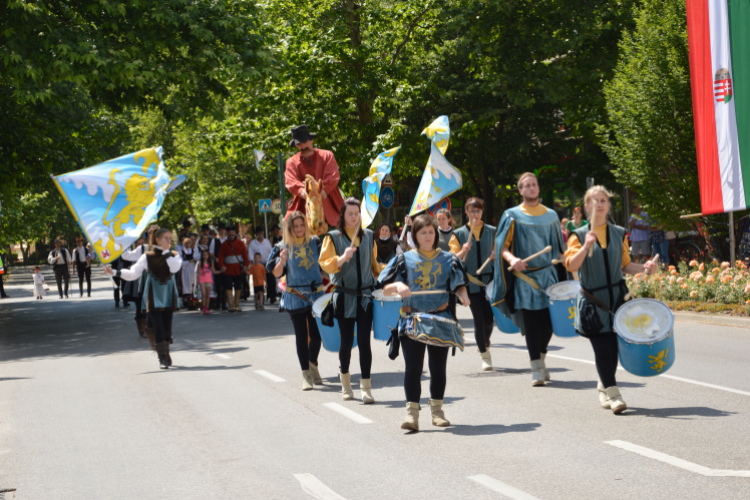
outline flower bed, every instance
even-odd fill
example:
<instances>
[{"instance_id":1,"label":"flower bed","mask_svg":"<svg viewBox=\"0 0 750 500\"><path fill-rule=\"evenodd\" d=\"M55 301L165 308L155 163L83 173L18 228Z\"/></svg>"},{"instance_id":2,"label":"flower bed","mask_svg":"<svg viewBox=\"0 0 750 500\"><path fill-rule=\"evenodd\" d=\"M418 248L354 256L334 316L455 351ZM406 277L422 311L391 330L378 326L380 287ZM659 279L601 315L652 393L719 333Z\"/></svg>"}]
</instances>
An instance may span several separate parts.
<instances>
[{"instance_id":1,"label":"flower bed","mask_svg":"<svg viewBox=\"0 0 750 500\"><path fill-rule=\"evenodd\" d=\"M645 298L654 298L666 303L675 310L691 310L711 312L720 312L744 315L750 315L750 274L744 262L738 261L733 269L728 262L719 263L715 260L708 263L700 263L694 260L687 264L681 262L677 267L671 266L652 275L639 274L626 277L626 282L634 297Z\"/></svg>"}]
</instances>

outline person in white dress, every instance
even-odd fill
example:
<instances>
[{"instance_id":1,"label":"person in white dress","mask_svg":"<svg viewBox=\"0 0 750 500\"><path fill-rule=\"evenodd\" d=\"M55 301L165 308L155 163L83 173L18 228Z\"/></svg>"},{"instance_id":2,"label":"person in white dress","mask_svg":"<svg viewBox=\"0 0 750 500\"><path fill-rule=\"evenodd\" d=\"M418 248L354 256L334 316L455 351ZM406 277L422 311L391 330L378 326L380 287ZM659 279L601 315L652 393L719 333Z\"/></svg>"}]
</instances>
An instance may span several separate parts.
<instances>
[{"instance_id":1,"label":"person in white dress","mask_svg":"<svg viewBox=\"0 0 750 500\"><path fill-rule=\"evenodd\" d=\"M185 299L192 297L195 278L196 264L199 260L200 256L200 252L193 247L193 240L187 236L183 241L182 249L180 253L182 258L181 283L181 294Z\"/></svg>"},{"instance_id":2,"label":"person in white dress","mask_svg":"<svg viewBox=\"0 0 750 500\"><path fill-rule=\"evenodd\" d=\"M46 294L44 288L44 277L41 273L41 268L37 266L34 269L33 279L34 281L34 295L37 300L42 300Z\"/></svg>"}]
</instances>

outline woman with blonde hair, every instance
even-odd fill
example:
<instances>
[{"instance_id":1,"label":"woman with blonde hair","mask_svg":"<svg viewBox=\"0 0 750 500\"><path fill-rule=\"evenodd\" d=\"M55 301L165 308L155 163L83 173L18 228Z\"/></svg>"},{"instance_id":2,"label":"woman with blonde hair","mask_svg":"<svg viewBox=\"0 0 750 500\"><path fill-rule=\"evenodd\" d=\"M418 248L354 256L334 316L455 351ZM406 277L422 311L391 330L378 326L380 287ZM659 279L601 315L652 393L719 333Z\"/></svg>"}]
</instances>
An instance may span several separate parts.
<instances>
[{"instance_id":1,"label":"woman with blonde hair","mask_svg":"<svg viewBox=\"0 0 750 500\"><path fill-rule=\"evenodd\" d=\"M622 273L633 274L644 272L651 274L655 268L654 263L648 262L644 265L631 262L625 228L607 222L612 194L604 186L598 185L590 188L585 194L584 203L590 222L570 234L565 259L567 269L571 272L578 272L581 288L576 301L575 327L578 334L589 339L594 350L596 365L599 376L598 389L601 408L612 410L616 414L622 413L627 407L616 384L615 376L618 364L618 352L617 337L613 327L614 314L623 303L628 290Z\"/></svg>"},{"instance_id":2,"label":"woman with blonde hair","mask_svg":"<svg viewBox=\"0 0 750 500\"><path fill-rule=\"evenodd\" d=\"M295 332L297 353L303 376L302 390L312 390L315 383L321 386L323 382L318 369L318 357L321 346L321 338L316 321L312 314L312 305L325 291L319 291L322 281L319 261L321 242L317 236L312 236L306 221L305 215L298 211L293 211L287 215L283 240L274 246L266 265L266 270L277 278L287 275L286 288L281 298L279 310L289 312Z\"/></svg>"}]
</instances>

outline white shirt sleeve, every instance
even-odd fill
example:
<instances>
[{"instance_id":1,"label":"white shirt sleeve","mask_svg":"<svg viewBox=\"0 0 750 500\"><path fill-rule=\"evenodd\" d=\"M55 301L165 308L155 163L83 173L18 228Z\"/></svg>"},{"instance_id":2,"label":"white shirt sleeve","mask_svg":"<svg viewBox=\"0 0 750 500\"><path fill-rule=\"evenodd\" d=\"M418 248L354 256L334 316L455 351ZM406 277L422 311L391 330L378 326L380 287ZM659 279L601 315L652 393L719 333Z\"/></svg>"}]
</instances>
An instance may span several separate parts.
<instances>
[{"instance_id":1,"label":"white shirt sleeve","mask_svg":"<svg viewBox=\"0 0 750 500\"><path fill-rule=\"evenodd\" d=\"M181 269L183 261L181 257L178 252L178 254L168 258L167 263L171 273L176 273ZM169 253L169 250L164 250L163 253Z\"/></svg>"},{"instance_id":2,"label":"white shirt sleeve","mask_svg":"<svg viewBox=\"0 0 750 500\"><path fill-rule=\"evenodd\" d=\"M137 262L142 254L142 246L139 245L138 247L132 250L130 249L125 250L121 255L123 259L132 262Z\"/></svg>"},{"instance_id":3,"label":"white shirt sleeve","mask_svg":"<svg viewBox=\"0 0 750 500\"><path fill-rule=\"evenodd\" d=\"M119 272L120 277L128 281L134 281L140 277L143 271L148 270L147 257L144 253L136 262L135 264L128 269L121 269Z\"/></svg>"}]
</instances>

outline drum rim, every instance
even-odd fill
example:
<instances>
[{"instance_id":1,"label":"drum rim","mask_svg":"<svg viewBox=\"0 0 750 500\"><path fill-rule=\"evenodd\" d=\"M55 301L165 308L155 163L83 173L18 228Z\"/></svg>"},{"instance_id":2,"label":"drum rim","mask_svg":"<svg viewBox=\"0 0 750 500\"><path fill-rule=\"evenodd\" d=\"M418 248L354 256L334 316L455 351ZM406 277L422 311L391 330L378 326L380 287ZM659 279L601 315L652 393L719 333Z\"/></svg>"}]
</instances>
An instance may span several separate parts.
<instances>
[{"instance_id":1,"label":"drum rim","mask_svg":"<svg viewBox=\"0 0 750 500\"><path fill-rule=\"evenodd\" d=\"M332 298L333 293L327 293L320 297L314 301L312 307L312 311L313 317L320 318L322 314L322 310L327 306L327 302L318 313L316 309L316 304L322 301L324 302L326 298L326 297L330 296L329 302Z\"/></svg>"},{"instance_id":2,"label":"drum rim","mask_svg":"<svg viewBox=\"0 0 750 500\"><path fill-rule=\"evenodd\" d=\"M574 298L579 294L581 287L580 282L575 280L567 280L550 285L545 291L551 301L565 301L570 300ZM578 288L573 294L569 296L559 297L553 297L549 295L549 291L555 287L563 284L568 285L572 285Z\"/></svg>"},{"instance_id":3,"label":"drum rim","mask_svg":"<svg viewBox=\"0 0 750 500\"><path fill-rule=\"evenodd\" d=\"M372 294L372 300L382 302L401 302L402 300L400 296L396 295L386 297L385 295L381 296L378 294L383 294L383 290L375 290Z\"/></svg>"},{"instance_id":4,"label":"drum rim","mask_svg":"<svg viewBox=\"0 0 750 500\"><path fill-rule=\"evenodd\" d=\"M621 306L615 314L613 325L616 334L625 341L629 343L643 345L652 345L662 341L670 337L674 329L674 324L675 320L674 315L670 308L664 303L658 300L649 298L638 298L627 302ZM660 333L658 337L652 340L644 341L634 339L619 331L618 326L624 313L626 307L632 307L627 304L636 303L636 302L645 303L653 303L669 312L670 321L664 331Z\"/></svg>"}]
</instances>

